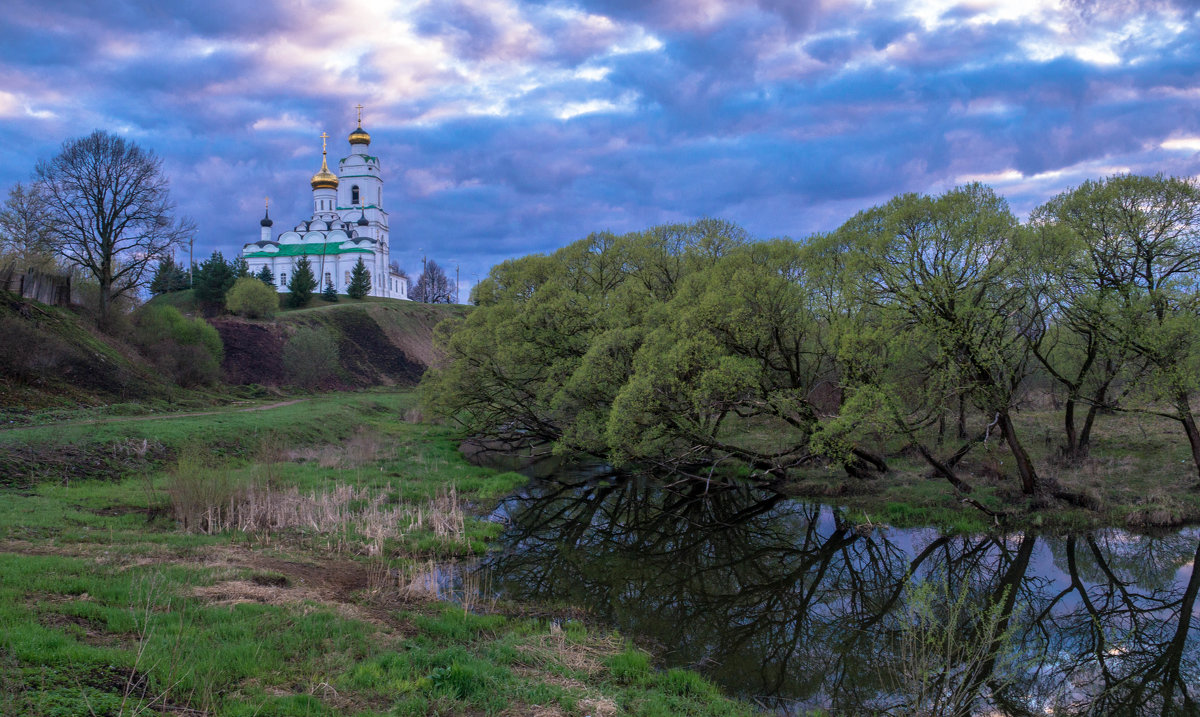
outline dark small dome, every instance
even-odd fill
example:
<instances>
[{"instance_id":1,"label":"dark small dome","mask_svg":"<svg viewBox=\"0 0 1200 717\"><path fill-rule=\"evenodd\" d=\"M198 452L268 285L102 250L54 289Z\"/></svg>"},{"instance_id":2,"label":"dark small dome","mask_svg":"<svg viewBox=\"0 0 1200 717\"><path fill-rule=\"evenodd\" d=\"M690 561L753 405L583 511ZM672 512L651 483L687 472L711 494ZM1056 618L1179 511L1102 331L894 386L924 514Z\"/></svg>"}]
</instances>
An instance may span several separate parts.
<instances>
[{"instance_id":1,"label":"dark small dome","mask_svg":"<svg viewBox=\"0 0 1200 717\"><path fill-rule=\"evenodd\" d=\"M360 217L357 221L357 226L368 226L369 224L368 220L364 216L360 216Z\"/></svg>"},{"instance_id":2,"label":"dark small dome","mask_svg":"<svg viewBox=\"0 0 1200 717\"><path fill-rule=\"evenodd\" d=\"M264 218L260 222L261 227L273 227L273 222L269 216L269 212L265 212Z\"/></svg>"}]
</instances>

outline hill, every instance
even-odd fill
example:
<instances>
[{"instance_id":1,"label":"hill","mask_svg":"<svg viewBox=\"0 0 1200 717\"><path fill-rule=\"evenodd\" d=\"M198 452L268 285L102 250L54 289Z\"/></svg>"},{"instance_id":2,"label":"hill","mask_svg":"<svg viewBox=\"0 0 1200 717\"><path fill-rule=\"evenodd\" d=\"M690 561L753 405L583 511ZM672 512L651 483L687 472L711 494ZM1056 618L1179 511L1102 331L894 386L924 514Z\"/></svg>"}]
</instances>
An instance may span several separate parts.
<instances>
[{"instance_id":1,"label":"hill","mask_svg":"<svg viewBox=\"0 0 1200 717\"><path fill-rule=\"evenodd\" d=\"M465 314L468 307L426 304L382 299L373 301L347 301L282 312L274 320L254 320L226 317L209 320L220 334L225 346L225 358L222 366L228 383L275 386L287 383L282 367L283 346L299 327L321 327L330 331L338 342L341 374L330 387L358 387L378 385L415 385L434 357L432 338L435 325L447 317Z\"/></svg>"},{"instance_id":2,"label":"hill","mask_svg":"<svg viewBox=\"0 0 1200 717\"><path fill-rule=\"evenodd\" d=\"M433 358L432 330L441 319L466 313L468 307L424 304L383 299L329 303L315 301L310 308L285 311L272 320L253 321L232 317L210 319L225 344L223 379L228 385L184 390L165 378L130 343L96 330L86 318L73 310L45 305L7 292L0 292L0 423L26 422L32 413L55 413L105 406L108 413L129 402L128 413L198 407L248 397L246 385L281 386L289 383L282 369L282 352L287 339L303 326L327 328L338 341L341 371L322 388L336 389L384 385L414 386ZM153 299L189 313L195 312L191 292L178 292Z\"/></svg>"},{"instance_id":3,"label":"hill","mask_svg":"<svg viewBox=\"0 0 1200 717\"><path fill-rule=\"evenodd\" d=\"M158 400L174 404L186 395L150 368L133 348L119 340L96 331L85 319L69 309L51 306L23 298L13 293L0 291L0 410L36 410L100 405L132 401Z\"/></svg>"}]
</instances>

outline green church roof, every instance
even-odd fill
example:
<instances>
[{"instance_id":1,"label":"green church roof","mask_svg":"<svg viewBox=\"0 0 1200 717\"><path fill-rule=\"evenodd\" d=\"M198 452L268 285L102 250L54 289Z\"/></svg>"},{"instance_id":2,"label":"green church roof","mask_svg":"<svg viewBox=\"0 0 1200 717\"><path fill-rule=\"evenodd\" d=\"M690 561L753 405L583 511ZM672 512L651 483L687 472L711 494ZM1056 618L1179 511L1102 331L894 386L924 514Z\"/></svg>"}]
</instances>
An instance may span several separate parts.
<instances>
[{"instance_id":1,"label":"green church roof","mask_svg":"<svg viewBox=\"0 0 1200 717\"><path fill-rule=\"evenodd\" d=\"M245 258L268 258L282 256L298 256L302 255L309 256L331 255L355 253L373 253L373 249L356 247L342 247L343 242L325 242L327 243L297 244L281 244L278 252L256 251L243 254Z\"/></svg>"}]
</instances>

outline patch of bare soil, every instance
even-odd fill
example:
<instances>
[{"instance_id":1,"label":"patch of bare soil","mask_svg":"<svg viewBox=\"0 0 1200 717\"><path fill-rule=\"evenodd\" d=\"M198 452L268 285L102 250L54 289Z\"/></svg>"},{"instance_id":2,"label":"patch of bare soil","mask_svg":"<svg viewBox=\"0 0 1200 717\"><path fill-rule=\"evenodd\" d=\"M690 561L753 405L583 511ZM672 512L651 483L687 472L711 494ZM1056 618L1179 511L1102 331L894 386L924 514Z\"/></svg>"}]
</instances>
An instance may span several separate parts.
<instances>
[{"instance_id":1,"label":"patch of bare soil","mask_svg":"<svg viewBox=\"0 0 1200 717\"><path fill-rule=\"evenodd\" d=\"M222 369L226 382L237 384L278 385L283 377L281 372L283 347L287 337L281 326L273 323L255 323L229 318L208 320L220 334L224 347Z\"/></svg>"},{"instance_id":2,"label":"patch of bare soil","mask_svg":"<svg viewBox=\"0 0 1200 717\"><path fill-rule=\"evenodd\" d=\"M333 559L316 562L302 562L255 552L240 546L224 546L213 550L199 561L206 567L248 570L258 573L248 578L231 579L196 588L193 595L215 604L228 605L247 603L286 605L308 602L320 604L335 610L344 617L365 621L388 632L408 633L409 624L398 620L382 601L364 599L371 584L370 569L364 564L348 560Z\"/></svg>"}]
</instances>

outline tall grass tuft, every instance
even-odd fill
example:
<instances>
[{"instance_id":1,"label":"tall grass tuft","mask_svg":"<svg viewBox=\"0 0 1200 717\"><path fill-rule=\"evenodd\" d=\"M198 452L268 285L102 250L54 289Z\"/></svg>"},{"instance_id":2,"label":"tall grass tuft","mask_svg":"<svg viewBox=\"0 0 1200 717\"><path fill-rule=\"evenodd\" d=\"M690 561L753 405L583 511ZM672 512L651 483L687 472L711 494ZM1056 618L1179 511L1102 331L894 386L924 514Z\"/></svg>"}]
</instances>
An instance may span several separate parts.
<instances>
[{"instance_id":1,"label":"tall grass tuft","mask_svg":"<svg viewBox=\"0 0 1200 717\"><path fill-rule=\"evenodd\" d=\"M238 472L214 462L210 456L200 451L185 450L170 472L166 489L170 497L174 515L183 531L211 534L233 530L265 537L288 531L323 535L335 550L382 556L387 540L398 539L414 531L427 531L452 542L467 544L465 517L455 487L447 488L423 504L393 503L388 497L395 492L392 487L358 487L339 482L322 491L301 492L296 486L281 487L273 460L262 460L258 470ZM274 447L264 446L258 456L279 455Z\"/></svg>"}]
</instances>

